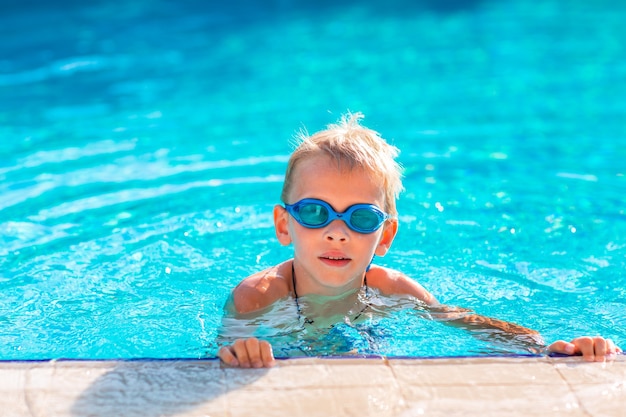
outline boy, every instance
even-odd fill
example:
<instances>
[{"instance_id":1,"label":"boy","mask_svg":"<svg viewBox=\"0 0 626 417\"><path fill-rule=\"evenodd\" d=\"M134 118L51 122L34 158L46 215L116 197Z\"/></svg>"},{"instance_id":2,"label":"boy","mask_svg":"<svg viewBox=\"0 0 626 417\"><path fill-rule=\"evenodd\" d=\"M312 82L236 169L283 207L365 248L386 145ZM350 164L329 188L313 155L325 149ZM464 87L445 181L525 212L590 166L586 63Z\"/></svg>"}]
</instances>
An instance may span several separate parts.
<instances>
[{"instance_id":1,"label":"boy","mask_svg":"<svg viewBox=\"0 0 626 417\"><path fill-rule=\"evenodd\" d=\"M361 113L343 115L339 123L309 137L301 135L301 141L289 160L281 197L285 205L276 205L273 212L276 236L282 245L293 244L294 258L244 279L234 290L227 308L236 315L249 315L262 310L283 298L293 297L300 315L299 296L316 295L340 299L342 295L356 292L363 287L377 289L381 294L411 296L429 306L433 314L450 324L462 327L491 329L513 340L526 340L530 346L543 347L537 332L514 324L473 314L469 311L440 305L433 295L415 281L400 272L371 264L375 255L384 256L390 248L398 228L396 201L402 188L400 167L395 160L398 150L384 141L378 133L360 125ZM275 364L271 344L251 337L220 348L218 355L226 365L243 367L269 367ZM582 354L587 361L601 361L608 355L622 351L609 340L599 337L581 337L568 342L558 341L548 347L546 351L570 355ZM308 313L307 320L313 319Z\"/></svg>"}]
</instances>

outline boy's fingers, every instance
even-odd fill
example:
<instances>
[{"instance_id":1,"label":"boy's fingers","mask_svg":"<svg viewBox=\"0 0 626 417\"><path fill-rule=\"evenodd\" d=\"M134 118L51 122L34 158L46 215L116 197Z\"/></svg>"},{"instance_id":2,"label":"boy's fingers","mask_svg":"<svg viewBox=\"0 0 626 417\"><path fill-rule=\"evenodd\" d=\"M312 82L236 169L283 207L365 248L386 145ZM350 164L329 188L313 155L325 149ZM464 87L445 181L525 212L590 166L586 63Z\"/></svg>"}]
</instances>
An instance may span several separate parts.
<instances>
[{"instance_id":1,"label":"boy's fingers","mask_svg":"<svg viewBox=\"0 0 626 417\"><path fill-rule=\"evenodd\" d=\"M609 347L606 339L599 337L594 337L593 340L595 359L597 361L603 361L605 357L609 352Z\"/></svg>"},{"instance_id":2,"label":"boy's fingers","mask_svg":"<svg viewBox=\"0 0 626 417\"><path fill-rule=\"evenodd\" d=\"M233 354L229 346L224 346L219 349L218 353L218 357L226 364L230 366L239 366L239 362L238 362L236 357Z\"/></svg>"},{"instance_id":3,"label":"boy's fingers","mask_svg":"<svg viewBox=\"0 0 626 417\"><path fill-rule=\"evenodd\" d=\"M584 360L591 362L595 360L595 355L594 340L590 337L581 337L573 340L570 342L576 346L576 352L580 352Z\"/></svg>"},{"instance_id":4,"label":"boy's fingers","mask_svg":"<svg viewBox=\"0 0 626 417\"><path fill-rule=\"evenodd\" d=\"M224 346L218 351L218 355L223 362L231 366L238 366L244 368L251 368L272 367L275 363L275 361L270 343L266 341L260 341L255 338L250 338L246 339L238 339L230 346Z\"/></svg>"},{"instance_id":5,"label":"boy's fingers","mask_svg":"<svg viewBox=\"0 0 626 417\"><path fill-rule=\"evenodd\" d=\"M614 344L611 340L599 336L597 337L580 337L573 340L569 343L565 341L560 340L553 343L548 347L548 352L560 353L570 355L579 354L583 356L583 359L590 362L595 361L602 362L606 360L606 356L618 353L622 351L619 347Z\"/></svg>"},{"instance_id":6,"label":"boy's fingers","mask_svg":"<svg viewBox=\"0 0 626 417\"><path fill-rule=\"evenodd\" d=\"M248 368L252 365L251 364L246 345L246 340L242 339L238 339L232 344L232 349L239 363L239 367Z\"/></svg>"},{"instance_id":7,"label":"boy's fingers","mask_svg":"<svg viewBox=\"0 0 626 417\"><path fill-rule=\"evenodd\" d=\"M254 338L249 338L245 340L245 347L247 351L247 354L250 366L257 368L263 367L263 361L261 355L259 343L260 343L258 339Z\"/></svg>"},{"instance_id":8,"label":"boy's fingers","mask_svg":"<svg viewBox=\"0 0 626 417\"><path fill-rule=\"evenodd\" d=\"M606 356L617 352L615 345L609 340L599 336L597 337L583 337L575 339L572 341L580 351L586 361L595 361L602 362L606 360Z\"/></svg>"},{"instance_id":9,"label":"boy's fingers","mask_svg":"<svg viewBox=\"0 0 626 417\"><path fill-rule=\"evenodd\" d=\"M604 338L600 337L583 337L572 340L572 342L577 346L580 351L582 355L584 360L591 362L596 361L604 361L607 352L606 347L606 342Z\"/></svg>"},{"instance_id":10,"label":"boy's fingers","mask_svg":"<svg viewBox=\"0 0 626 417\"><path fill-rule=\"evenodd\" d=\"M268 367L270 367L274 366L275 362L271 345L269 342L265 341L261 341L260 344L261 356L263 364L263 366Z\"/></svg>"}]
</instances>

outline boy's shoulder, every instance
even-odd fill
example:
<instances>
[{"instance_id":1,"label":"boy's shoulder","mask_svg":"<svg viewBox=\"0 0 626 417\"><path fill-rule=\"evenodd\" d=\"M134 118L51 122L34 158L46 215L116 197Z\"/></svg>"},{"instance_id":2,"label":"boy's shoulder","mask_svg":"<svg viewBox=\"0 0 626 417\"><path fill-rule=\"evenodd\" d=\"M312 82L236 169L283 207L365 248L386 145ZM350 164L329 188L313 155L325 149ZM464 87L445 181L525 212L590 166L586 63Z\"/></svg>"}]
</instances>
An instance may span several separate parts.
<instances>
[{"instance_id":1,"label":"boy's shoulder","mask_svg":"<svg viewBox=\"0 0 626 417\"><path fill-rule=\"evenodd\" d=\"M239 314L245 314L264 309L276 301L290 294L291 288L289 279L290 275L290 261L286 261L278 265L256 273L246 278L233 290L231 299L235 312Z\"/></svg>"},{"instance_id":2,"label":"boy's shoulder","mask_svg":"<svg viewBox=\"0 0 626 417\"><path fill-rule=\"evenodd\" d=\"M415 280L409 277L403 273L394 269L373 265L367 273L367 284L379 290L384 294L391 295L408 295L413 296L430 305L438 303L434 296Z\"/></svg>"}]
</instances>

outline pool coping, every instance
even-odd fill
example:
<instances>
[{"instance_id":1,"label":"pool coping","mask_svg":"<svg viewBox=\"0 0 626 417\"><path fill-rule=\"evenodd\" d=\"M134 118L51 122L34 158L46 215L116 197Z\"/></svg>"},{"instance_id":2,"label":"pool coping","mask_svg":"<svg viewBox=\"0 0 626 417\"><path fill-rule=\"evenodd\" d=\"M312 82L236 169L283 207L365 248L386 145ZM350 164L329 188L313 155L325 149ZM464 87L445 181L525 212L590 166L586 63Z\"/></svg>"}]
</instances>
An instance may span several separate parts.
<instances>
[{"instance_id":1,"label":"pool coping","mask_svg":"<svg viewBox=\"0 0 626 417\"><path fill-rule=\"evenodd\" d=\"M621 416L626 408L626 355L617 355L602 363L586 363L579 357L519 356L502 356L431 358L342 357L280 359L272 369L237 369L226 367L217 359L184 359L70 360L0 361L0 408L2 416L126 416L282 416L416 416L420 415L499 416L555 415L578 416Z\"/></svg>"}]
</instances>

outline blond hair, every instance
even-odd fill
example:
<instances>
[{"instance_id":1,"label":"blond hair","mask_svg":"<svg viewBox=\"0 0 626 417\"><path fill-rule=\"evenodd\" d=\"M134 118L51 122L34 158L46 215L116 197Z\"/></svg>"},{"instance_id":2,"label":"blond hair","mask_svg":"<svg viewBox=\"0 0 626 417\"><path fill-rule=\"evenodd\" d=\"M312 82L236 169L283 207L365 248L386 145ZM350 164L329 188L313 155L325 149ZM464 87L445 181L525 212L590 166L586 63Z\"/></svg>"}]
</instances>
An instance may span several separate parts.
<instances>
[{"instance_id":1,"label":"blond hair","mask_svg":"<svg viewBox=\"0 0 626 417\"><path fill-rule=\"evenodd\" d=\"M288 203L287 198L292 186L295 167L302 160L316 155L325 154L336 161L340 169L347 169L361 168L370 173L375 181L379 181L379 186L384 189L385 201L384 211L393 216L397 216L396 201L403 188L402 181L401 166L395 160L399 153L398 148L389 144L375 131L362 126L359 122L364 116L361 112L344 114L338 123L328 125L326 129L309 136L305 131L300 131L296 138L297 145L289 160L281 195L282 202Z\"/></svg>"}]
</instances>

